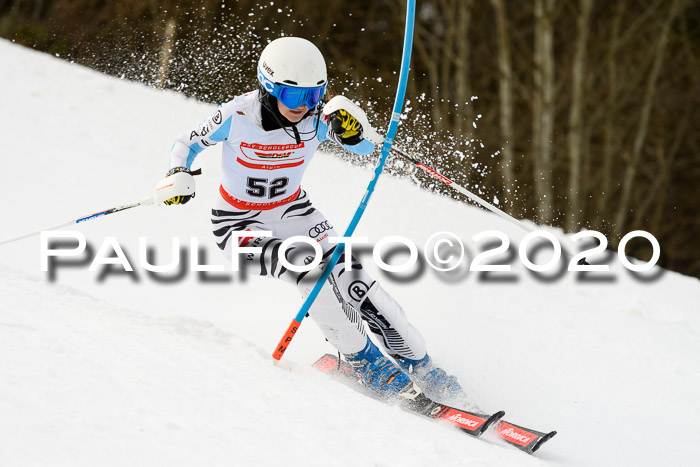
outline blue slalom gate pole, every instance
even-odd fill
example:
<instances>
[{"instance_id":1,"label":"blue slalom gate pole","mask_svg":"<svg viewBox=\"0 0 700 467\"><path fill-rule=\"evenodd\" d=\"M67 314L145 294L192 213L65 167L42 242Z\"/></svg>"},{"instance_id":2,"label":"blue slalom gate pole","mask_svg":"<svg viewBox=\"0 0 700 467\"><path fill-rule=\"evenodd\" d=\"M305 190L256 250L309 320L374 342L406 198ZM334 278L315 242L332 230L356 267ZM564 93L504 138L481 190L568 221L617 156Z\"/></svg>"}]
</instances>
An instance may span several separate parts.
<instances>
[{"instance_id":1,"label":"blue slalom gate pole","mask_svg":"<svg viewBox=\"0 0 700 467\"><path fill-rule=\"evenodd\" d=\"M394 140L404 102L409 72L413 35L415 12L415 0L407 0L405 31L399 80L391 120L382 147L380 161L361 201L343 237L351 237L364 213L379 177L382 172ZM306 315L344 251L344 243L339 243L324 270L285 333L273 354L273 359L280 360L289 345Z\"/></svg>"}]
</instances>

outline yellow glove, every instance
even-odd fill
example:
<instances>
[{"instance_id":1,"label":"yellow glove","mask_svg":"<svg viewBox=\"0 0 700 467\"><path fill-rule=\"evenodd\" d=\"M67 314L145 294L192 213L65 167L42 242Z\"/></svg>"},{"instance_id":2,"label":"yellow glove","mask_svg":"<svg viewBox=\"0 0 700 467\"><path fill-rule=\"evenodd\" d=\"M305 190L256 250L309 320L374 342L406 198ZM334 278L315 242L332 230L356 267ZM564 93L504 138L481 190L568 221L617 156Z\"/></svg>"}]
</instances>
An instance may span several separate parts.
<instances>
[{"instance_id":1,"label":"yellow glove","mask_svg":"<svg viewBox=\"0 0 700 467\"><path fill-rule=\"evenodd\" d=\"M340 109L330 115L331 125L332 130L339 138L342 143L346 145L355 145L360 143L363 139L363 128L359 121L345 110Z\"/></svg>"}]
</instances>

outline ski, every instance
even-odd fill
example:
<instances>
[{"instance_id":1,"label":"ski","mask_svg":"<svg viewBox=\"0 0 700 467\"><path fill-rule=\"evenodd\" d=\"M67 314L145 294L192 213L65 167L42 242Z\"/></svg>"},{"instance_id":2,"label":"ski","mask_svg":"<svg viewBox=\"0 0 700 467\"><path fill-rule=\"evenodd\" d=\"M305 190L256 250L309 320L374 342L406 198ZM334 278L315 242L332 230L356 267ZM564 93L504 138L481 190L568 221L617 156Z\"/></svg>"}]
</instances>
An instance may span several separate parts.
<instances>
[{"instance_id":1,"label":"ski","mask_svg":"<svg viewBox=\"0 0 700 467\"><path fill-rule=\"evenodd\" d=\"M453 407L433 401L420 392L411 387L407 390L403 391L391 400L397 402L403 408L422 416L447 423L474 437L478 437L504 416L504 412L500 411L490 415L471 412ZM326 354L313 364L313 367L327 374L340 379L349 384L358 383L359 381L353 368L346 362L331 354Z\"/></svg>"},{"instance_id":2,"label":"ski","mask_svg":"<svg viewBox=\"0 0 700 467\"><path fill-rule=\"evenodd\" d=\"M409 390L404 393L400 393L395 399L404 408L417 414L447 423L474 437L478 437L493 426L496 435L511 445L526 453L531 454L538 450L543 444L554 436L558 432L554 431L546 433L534 430L502 420L504 412L500 411L491 415L472 412L442 404L431 400L422 393ZM311 366L348 384L359 383L358 378L353 368L346 362L331 354L325 354Z\"/></svg>"}]
</instances>

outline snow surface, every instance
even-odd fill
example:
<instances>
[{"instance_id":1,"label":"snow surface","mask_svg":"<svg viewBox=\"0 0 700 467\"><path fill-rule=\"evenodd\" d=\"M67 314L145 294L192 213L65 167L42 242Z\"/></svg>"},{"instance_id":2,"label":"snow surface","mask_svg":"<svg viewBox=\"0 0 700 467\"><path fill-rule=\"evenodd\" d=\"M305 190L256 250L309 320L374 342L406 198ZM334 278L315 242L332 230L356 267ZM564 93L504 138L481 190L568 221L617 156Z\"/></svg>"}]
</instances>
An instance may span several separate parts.
<instances>
[{"instance_id":1,"label":"snow surface","mask_svg":"<svg viewBox=\"0 0 700 467\"><path fill-rule=\"evenodd\" d=\"M458 376L475 403L487 411L506 410L509 421L560 433L533 457L486 436L481 441L362 396L314 371L308 365L330 348L312 322L304 324L280 366L273 365L269 356L301 303L292 287L266 279L218 273L219 281L203 281L194 271L168 282L148 274L138 263L138 238L143 235L156 250L159 265L170 259L172 237L198 238L208 264L228 264L215 247L209 229L209 210L219 184L219 149L209 149L196 161L203 169L196 200L183 207L141 207L75 226L96 250L107 236L115 236L135 268L135 273L88 272L88 264L59 268L53 281L40 269L38 236L0 247L0 466L253 465L324 465L616 466L697 465L700 435L700 282L656 267L648 280L637 279L615 261L605 280L581 282L572 273L541 281L516 263L512 274L438 273L426 267L410 277L380 273L367 252L360 255L365 265L404 306L412 320L425 335L434 358ZM145 197L167 168L167 154L175 136L208 114L213 106L104 75L0 40L0 124L3 129L3 201L0 205L0 240ZM524 234L492 214L422 191L408 181L384 176L356 233L374 242L388 235L405 235L420 246L436 231L456 232L474 255L473 235L484 230L502 230L516 243ZM315 204L343 232L372 173L320 152L311 166L304 185Z\"/></svg>"}]
</instances>

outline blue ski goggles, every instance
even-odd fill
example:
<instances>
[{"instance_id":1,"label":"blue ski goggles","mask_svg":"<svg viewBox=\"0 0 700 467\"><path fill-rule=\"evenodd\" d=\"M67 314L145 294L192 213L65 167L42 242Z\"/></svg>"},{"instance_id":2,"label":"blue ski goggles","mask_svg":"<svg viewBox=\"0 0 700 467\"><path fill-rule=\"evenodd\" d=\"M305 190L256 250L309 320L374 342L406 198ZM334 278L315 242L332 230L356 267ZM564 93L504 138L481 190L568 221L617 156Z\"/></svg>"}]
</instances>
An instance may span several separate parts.
<instances>
[{"instance_id":1,"label":"blue ski goggles","mask_svg":"<svg viewBox=\"0 0 700 467\"><path fill-rule=\"evenodd\" d=\"M264 89L290 109L295 109L304 104L310 109L315 108L325 93L326 89L326 85L311 87L296 87L273 82L265 76L260 68L258 68L258 79Z\"/></svg>"},{"instance_id":2,"label":"blue ski goggles","mask_svg":"<svg viewBox=\"0 0 700 467\"><path fill-rule=\"evenodd\" d=\"M304 104L310 109L315 108L325 93L326 89L326 85L315 87L296 87L275 83L271 95L275 97L289 109L295 109Z\"/></svg>"}]
</instances>

